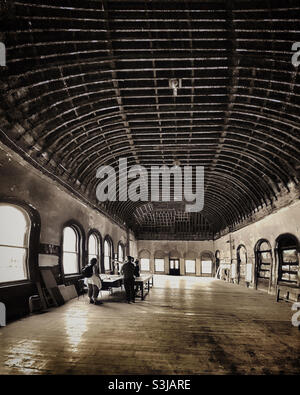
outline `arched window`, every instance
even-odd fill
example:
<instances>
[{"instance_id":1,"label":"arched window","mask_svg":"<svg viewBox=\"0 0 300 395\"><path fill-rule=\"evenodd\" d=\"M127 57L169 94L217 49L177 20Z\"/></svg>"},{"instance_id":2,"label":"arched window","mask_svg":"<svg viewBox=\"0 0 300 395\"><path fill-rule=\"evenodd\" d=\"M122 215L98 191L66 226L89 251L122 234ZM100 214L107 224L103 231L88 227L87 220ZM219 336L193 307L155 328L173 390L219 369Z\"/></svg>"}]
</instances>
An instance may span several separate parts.
<instances>
[{"instance_id":1,"label":"arched window","mask_svg":"<svg viewBox=\"0 0 300 395\"><path fill-rule=\"evenodd\" d=\"M124 254L125 256L124 249L124 245L120 242L119 241L118 248L118 260L119 262L123 262L125 257Z\"/></svg>"},{"instance_id":2,"label":"arched window","mask_svg":"<svg viewBox=\"0 0 300 395\"><path fill-rule=\"evenodd\" d=\"M110 271L111 269L112 248L111 242L107 237L104 242L104 270L106 271Z\"/></svg>"},{"instance_id":3,"label":"arched window","mask_svg":"<svg viewBox=\"0 0 300 395\"><path fill-rule=\"evenodd\" d=\"M78 274L80 267L80 236L79 232L75 226L66 226L63 231L63 270L65 275Z\"/></svg>"},{"instance_id":4,"label":"arched window","mask_svg":"<svg viewBox=\"0 0 300 395\"><path fill-rule=\"evenodd\" d=\"M279 237L277 244L279 262L278 273L278 281L282 281L288 284L298 284L298 275L299 263L298 256L299 246L298 241L296 237L292 235L287 234Z\"/></svg>"},{"instance_id":5,"label":"arched window","mask_svg":"<svg viewBox=\"0 0 300 395\"><path fill-rule=\"evenodd\" d=\"M212 276L212 274L213 266L212 268L213 263L211 253L207 252L204 252L201 256L201 271L202 275L211 276Z\"/></svg>"},{"instance_id":6,"label":"arched window","mask_svg":"<svg viewBox=\"0 0 300 395\"><path fill-rule=\"evenodd\" d=\"M29 278L29 272L27 263L28 259L29 238L31 223L28 215L25 210L21 209L20 207L8 204L0 204L0 216L1 220L0 233L0 283L12 282L26 280Z\"/></svg>"},{"instance_id":7,"label":"arched window","mask_svg":"<svg viewBox=\"0 0 300 395\"><path fill-rule=\"evenodd\" d=\"M238 283L244 283L246 280L247 257L247 253L246 249L244 245L239 245L237 249L237 273Z\"/></svg>"},{"instance_id":8,"label":"arched window","mask_svg":"<svg viewBox=\"0 0 300 395\"><path fill-rule=\"evenodd\" d=\"M95 233L91 233L89 236L88 241L88 261L89 263L92 258L96 258L98 262L99 268L100 266L100 264L101 250L99 237Z\"/></svg>"},{"instance_id":9,"label":"arched window","mask_svg":"<svg viewBox=\"0 0 300 395\"><path fill-rule=\"evenodd\" d=\"M260 239L256 245L255 250L256 266L255 270L255 274L256 288L262 290L268 290L270 285L271 276L272 270L272 251L270 243L264 239Z\"/></svg>"},{"instance_id":10,"label":"arched window","mask_svg":"<svg viewBox=\"0 0 300 395\"><path fill-rule=\"evenodd\" d=\"M124 245L120 242L118 244L118 255L117 270L120 274L122 268L125 257L125 249Z\"/></svg>"}]
</instances>

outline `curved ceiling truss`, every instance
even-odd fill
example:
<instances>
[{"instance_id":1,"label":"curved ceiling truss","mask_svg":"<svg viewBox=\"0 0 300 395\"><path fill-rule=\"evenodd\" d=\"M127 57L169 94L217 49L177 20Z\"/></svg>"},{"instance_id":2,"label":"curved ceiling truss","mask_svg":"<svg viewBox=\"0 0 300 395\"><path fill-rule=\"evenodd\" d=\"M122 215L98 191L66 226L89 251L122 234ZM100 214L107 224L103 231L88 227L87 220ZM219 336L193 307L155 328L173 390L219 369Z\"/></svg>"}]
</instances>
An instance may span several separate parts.
<instances>
[{"instance_id":1,"label":"curved ceiling truss","mask_svg":"<svg viewBox=\"0 0 300 395\"><path fill-rule=\"evenodd\" d=\"M228 227L234 226L261 207L271 204L281 190L287 189L290 181L298 183L300 139L300 78L297 67L292 65L292 44L300 41L300 6L297 0L278 0L275 8L270 1L239 0L235 1L161 1L21 0L4 3L1 13L5 32L0 36L7 49L7 66L1 76L2 93L1 117L4 131L34 159L89 198L103 210L134 229L137 235L161 233L176 234L180 237L195 235L208 238ZM204 207L201 213L185 213L182 205L144 202L96 202L97 170L101 165L111 165L117 170L118 160L125 157L129 166L138 164L150 170L151 166L175 165L205 166ZM170 86L170 79L177 79L180 84L176 92Z\"/></svg>"}]
</instances>

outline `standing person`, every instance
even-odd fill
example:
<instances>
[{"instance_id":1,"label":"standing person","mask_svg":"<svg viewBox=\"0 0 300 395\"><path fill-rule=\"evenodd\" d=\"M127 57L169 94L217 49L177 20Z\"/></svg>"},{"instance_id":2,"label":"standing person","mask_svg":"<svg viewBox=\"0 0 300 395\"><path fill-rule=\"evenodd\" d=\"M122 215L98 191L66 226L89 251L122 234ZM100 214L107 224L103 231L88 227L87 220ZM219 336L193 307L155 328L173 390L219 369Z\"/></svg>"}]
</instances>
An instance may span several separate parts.
<instances>
[{"instance_id":1,"label":"standing person","mask_svg":"<svg viewBox=\"0 0 300 395\"><path fill-rule=\"evenodd\" d=\"M96 258L92 258L90 262L82 271L85 278L85 283L87 284L88 288L88 296L90 299L90 303L97 304L102 304L102 302L97 300L100 291L102 287L102 284L101 279L99 273L99 269L97 264L97 260Z\"/></svg>"},{"instance_id":2,"label":"standing person","mask_svg":"<svg viewBox=\"0 0 300 395\"><path fill-rule=\"evenodd\" d=\"M125 287L127 303L135 302L135 294L134 285L135 279L134 274L135 270L135 266L133 262L134 258L130 256L128 256L126 261L123 265L121 271L121 273L124 277L124 287Z\"/></svg>"},{"instance_id":3,"label":"standing person","mask_svg":"<svg viewBox=\"0 0 300 395\"><path fill-rule=\"evenodd\" d=\"M135 267L134 276L136 277L140 277L140 270L139 261L137 258L135 261ZM136 296L138 292L138 288L139 288L137 284L135 287L135 294Z\"/></svg>"},{"instance_id":4,"label":"standing person","mask_svg":"<svg viewBox=\"0 0 300 395\"><path fill-rule=\"evenodd\" d=\"M140 277L140 272L139 261L137 258L135 261L135 271L134 273L135 277Z\"/></svg>"}]
</instances>

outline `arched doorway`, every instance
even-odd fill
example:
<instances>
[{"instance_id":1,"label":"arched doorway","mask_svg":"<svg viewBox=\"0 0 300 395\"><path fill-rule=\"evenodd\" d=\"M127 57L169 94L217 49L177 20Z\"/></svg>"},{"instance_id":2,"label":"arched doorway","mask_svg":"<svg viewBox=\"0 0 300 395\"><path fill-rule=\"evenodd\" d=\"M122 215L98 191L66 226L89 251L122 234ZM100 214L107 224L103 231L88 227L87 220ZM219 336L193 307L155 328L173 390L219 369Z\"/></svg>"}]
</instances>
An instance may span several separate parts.
<instances>
[{"instance_id":1,"label":"arched doorway","mask_svg":"<svg viewBox=\"0 0 300 395\"><path fill-rule=\"evenodd\" d=\"M299 279L298 275L299 267L299 255L298 257L299 249L299 244L298 239L294 236L290 234L284 234L279 236L276 242L276 248L278 259L278 283L283 283L289 285L299 285Z\"/></svg>"},{"instance_id":2,"label":"arched doorway","mask_svg":"<svg viewBox=\"0 0 300 395\"><path fill-rule=\"evenodd\" d=\"M171 251L169 255L169 274L172 275L180 275L180 265L179 252L176 250L172 251Z\"/></svg>"},{"instance_id":3,"label":"arched doorway","mask_svg":"<svg viewBox=\"0 0 300 395\"><path fill-rule=\"evenodd\" d=\"M238 284L245 284L246 282L245 277L246 279L246 273L247 257L247 253L246 249L244 245L239 245L237 249L237 278Z\"/></svg>"},{"instance_id":4,"label":"arched doorway","mask_svg":"<svg viewBox=\"0 0 300 395\"><path fill-rule=\"evenodd\" d=\"M272 252L271 246L268 240L264 239L260 239L257 243L255 247L255 279L256 289L266 291L268 291L270 287L272 275L272 267L273 263Z\"/></svg>"}]
</instances>

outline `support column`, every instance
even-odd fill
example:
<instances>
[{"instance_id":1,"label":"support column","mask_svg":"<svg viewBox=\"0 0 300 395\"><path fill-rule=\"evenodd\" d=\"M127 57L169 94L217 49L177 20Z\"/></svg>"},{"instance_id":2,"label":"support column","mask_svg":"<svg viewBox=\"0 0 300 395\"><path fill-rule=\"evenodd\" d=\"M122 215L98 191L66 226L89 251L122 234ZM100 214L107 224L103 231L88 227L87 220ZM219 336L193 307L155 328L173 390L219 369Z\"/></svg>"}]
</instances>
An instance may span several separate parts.
<instances>
[{"instance_id":1,"label":"support column","mask_svg":"<svg viewBox=\"0 0 300 395\"><path fill-rule=\"evenodd\" d=\"M169 261L170 259L169 255L165 255L164 262L164 273L168 275L169 273L170 265Z\"/></svg>"},{"instance_id":2,"label":"support column","mask_svg":"<svg viewBox=\"0 0 300 395\"><path fill-rule=\"evenodd\" d=\"M185 275L185 259L183 258L179 258L180 268L180 275Z\"/></svg>"},{"instance_id":3,"label":"support column","mask_svg":"<svg viewBox=\"0 0 300 395\"><path fill-rule=\"evenodd\" d=\"M153 275L155 272L155 270L154 257L150 257L150 271Z\"/></svg>"},{"instance_id":4,"label":"support column","mask_svg":"<svg viewBox=\"0 0 300 395\"><path fill-rule=\"evenodd\" d=\"M196 258L196 276L201 276L201 260L200 258Z\"/></svg>"}]
</instances>

